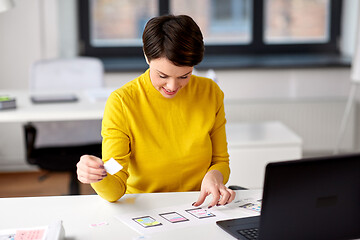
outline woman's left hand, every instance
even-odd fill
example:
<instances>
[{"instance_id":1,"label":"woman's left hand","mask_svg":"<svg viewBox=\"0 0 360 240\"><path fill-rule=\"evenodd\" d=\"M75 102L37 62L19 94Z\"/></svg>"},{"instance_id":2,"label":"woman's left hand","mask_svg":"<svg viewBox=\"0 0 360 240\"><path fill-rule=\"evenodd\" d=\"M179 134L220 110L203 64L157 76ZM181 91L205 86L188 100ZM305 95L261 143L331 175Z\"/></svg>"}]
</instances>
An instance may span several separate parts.
<instances>
[{"instance_id":1,"label":"woman's left hand","mask_svg":"<svg viewBox=\"0 0 360 240\"><path fill-rule=\"evenodd\" d=\"M221 205L225 205L233 201L235 198L236 193L232 190L226 187L223 183L223 177L220 171L216 170L210 170L204 177L202 181L200 195L198 199L193 205L194 206L200 206L205 200L207 196L211 194L213 198L211 202L208 206L208 208L210 208L216 205L218 206Z\"/></svg>"}]
</instances>

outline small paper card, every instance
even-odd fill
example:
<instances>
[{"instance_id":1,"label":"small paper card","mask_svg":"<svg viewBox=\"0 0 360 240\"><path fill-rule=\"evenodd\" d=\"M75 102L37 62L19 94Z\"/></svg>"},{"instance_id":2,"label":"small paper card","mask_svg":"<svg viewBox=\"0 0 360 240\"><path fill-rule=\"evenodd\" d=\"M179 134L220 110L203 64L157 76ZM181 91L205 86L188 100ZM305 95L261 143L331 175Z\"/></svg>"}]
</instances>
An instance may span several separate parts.
<instances>
[{"instance_id":1,"label":"small paper card","mask_svg":"<svg viewBox=\"0 0 360 240\"><path fill-rule=\"evenodd\" d=\"M150 227L158 226L162 225L161 223L157 221L153 218L150 216L145 216L143 217L133 218L134 221L138 223L145 228Z\"/></svg>"},{"instance_id":2,"label":"small paper card","mask_svg":"<svg viewBox=\"0 0 360 240\"><path fill-rule=\"evenodd\" d=\"M33 230L17 230L16 233L14 240L43 240L45 235L45 229L35 229Z\"/></svg>"},{"instance_id":3,"label":"small paper card","mask_svg":"<svg viewBox=\"0 0 360 240\"><path fill-rule=\"evenodd\" d=\"M115 159L111 158L111 159L107 161L104 165L105 170L110 174L113 175L120 171L123 167L123 166L118 163Z\"/></svg>"},{"instance_id":4,"label":"small paper card","mask_svg":"<svg viewBox=\"0 0 360 240\"><path fill-rule=\"evenodd\" d=\"M159 215L167 220L172 223L176 223L181 222L188 221L190 220L180 214L176 212L167 212L169 213L165 213L159 214Z\"/></svg>"},{"instance_id":5,"label":"small paper card","mask_svg":"<svg viewBox=\"0 0 360 240\"><path fill-rule=\"evenodd\" d=\"M192 209L184 210L187 212L200 219L205 218L211 217L215 217L215 215L213 213L209 212L205 209L201 208L194 208L196 209Z\"/></svg>"}]
</instances>

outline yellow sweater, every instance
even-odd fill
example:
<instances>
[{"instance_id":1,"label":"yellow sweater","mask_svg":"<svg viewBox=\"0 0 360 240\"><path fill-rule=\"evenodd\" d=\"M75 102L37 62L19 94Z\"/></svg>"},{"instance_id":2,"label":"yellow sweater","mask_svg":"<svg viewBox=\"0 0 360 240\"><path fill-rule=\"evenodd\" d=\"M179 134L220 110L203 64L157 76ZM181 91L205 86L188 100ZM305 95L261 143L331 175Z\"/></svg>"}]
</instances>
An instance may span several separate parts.
<instances>
[{"instance_id":1,"label":"yellow sweater","mask_svg":"<svg viewBox=\"0 0 360 240\"><path fill-rule=\"evenodd\" d=\"M165 192L182 191L196 191L200 190L202 179L209 170L219 170L224 178L224 185L227 181L230 173L225 130L225 116L223 99L224 95L216 83L209 79L192 75L188 84L178 92L174 98L168 99L162 96L160 92L155 89L151 82L148 69L145 73L112 93L107 101L102 122L102 157L104 162L108 161L111 157L118 161L124 168L115 175L109 175L99 182L91 184L93 188L100 196L109 201L116 201L126 193Z\"/></svg>"}]
</instances>

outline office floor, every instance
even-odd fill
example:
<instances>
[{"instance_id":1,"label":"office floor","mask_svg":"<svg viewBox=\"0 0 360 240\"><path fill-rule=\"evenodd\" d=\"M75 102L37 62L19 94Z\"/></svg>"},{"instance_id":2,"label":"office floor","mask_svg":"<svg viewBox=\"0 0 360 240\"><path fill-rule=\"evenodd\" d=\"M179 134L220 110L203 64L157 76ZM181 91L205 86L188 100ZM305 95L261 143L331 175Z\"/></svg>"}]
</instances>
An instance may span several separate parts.
<instances>
[{"instance_id":1,"label":"office floor","mask_svg":"<svg viewBox=\"0 0 360 240\"><path fill-rule=\"evenodd\" d=\"M69 173L49 173L42 171L37 172L30 172L8 173L0 173L0 197L21 197L44 196L59 196L68 195ZM80 184L80 191L82 195L91 194L95 194L94 190L89 185L85 184Z\"/></svg>"}]
</instances>

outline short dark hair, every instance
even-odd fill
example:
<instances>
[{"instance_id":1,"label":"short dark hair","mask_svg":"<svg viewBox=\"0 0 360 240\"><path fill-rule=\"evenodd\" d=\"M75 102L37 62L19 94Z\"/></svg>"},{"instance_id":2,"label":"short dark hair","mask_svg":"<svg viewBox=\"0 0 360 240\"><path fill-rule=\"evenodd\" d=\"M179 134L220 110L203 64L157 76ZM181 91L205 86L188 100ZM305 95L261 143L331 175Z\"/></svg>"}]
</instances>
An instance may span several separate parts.
<instances>
[{"instance_id":1,"label":"short dark hair","mask_svg":"<svg viewBox=\"0 0 360 240\"><path fill-rule=\"evenodd\" d=\"M202 33L199 27L191 17L184 15L165 15L163 16L155 17L149 20L146 25L142 36L144 53L149 60L165 57L178 66L194 66L202 61L204 53L204 46Z\"/></svg>"}]
</instances>

